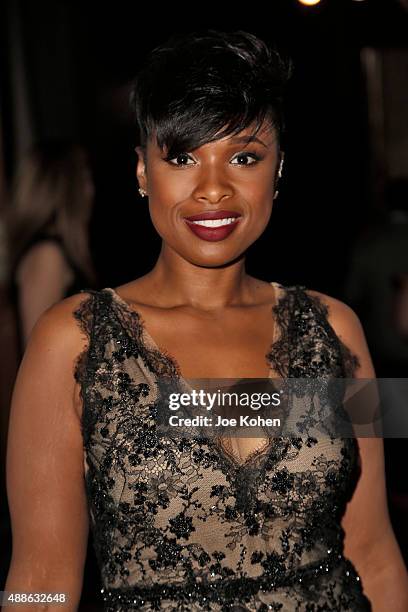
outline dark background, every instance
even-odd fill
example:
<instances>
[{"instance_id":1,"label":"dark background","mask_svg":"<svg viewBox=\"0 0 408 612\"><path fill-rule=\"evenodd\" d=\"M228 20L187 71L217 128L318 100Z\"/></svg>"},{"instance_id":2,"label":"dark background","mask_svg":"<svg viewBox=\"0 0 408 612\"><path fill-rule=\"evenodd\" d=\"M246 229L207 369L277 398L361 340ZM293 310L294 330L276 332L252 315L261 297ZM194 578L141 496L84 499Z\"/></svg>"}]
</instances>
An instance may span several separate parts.
<instances>
[{"instance_id":1,"label":"dark background","mask_svg":"<svg viewBox=\"0 0 408 612\"><path fill-rule=\"evenodd\" d=\"M8 0L2 4L0 94L4 174L8 184L24 151L34 140L52 137L70 138L82 143L89 150L96 186L96 203L91 225L91 246L101 286L116 286L146 273L154 264L161 244L149 220L147 204L139 197L135 176L134 130L127 104L129 85L149 50L173 34L209 27L229 31L241 28L273 42L294 60L294 72L287 95L287 132L284 176L268 229L248 255L248 272L266 280L276 280L285 284L300 283L343 300L351 249L368 226L381 219L386 206L383 194L374 191L371 139L369 128L366 83L359 56L364 47L383 48L407 47L408 13L399 0L322 0L318 6L307 7L294 0L274 0L268 3L157 3L118 2L114 3ZM96 596L97 585L91 558L84 582L84 605ZM398 524L396 528L402 547L404 528ZM5 556L2 564L6 572L8 561Z\"/></svg>"},{"instance_id":2,"label":"dark background","mask_svg":"<svg viewBox=\"0 0 408 612\"><path fill-rule=\"evenodd\" d=\"M360 50L366 46L393 46L407 43L407 14L397 0L324 0L316 7L305 7L295 0L274 0L268 6L254 3L226 6L197 3L154 5L149 13L146 3L122 2L114 3L57 1L8 2L7 19L3 21L3 62L1 95L6 175L12 175L18 155L16 148L16 109L11 82L11 48L19 41L24 64L26 95L32 139L47 137L68 137L81 141L91 151L97 188L97 204L92 224L92 245L102 284L119 284L144 272L154 263L159 245L149 221L146 205L139 200L134 175L134 136L127 104L128 83L143 62L145 53L173 33L208 27L228 30L245 29L274 42L293 58L295 68L287 99L288 136L285 175L269 228L248 257L251 269L262 277L300 283L339 297L347 265L348 248L362 225L372 213L368 161L367 114L364 81L360 66Z\"/></svg>"}]
</instances>

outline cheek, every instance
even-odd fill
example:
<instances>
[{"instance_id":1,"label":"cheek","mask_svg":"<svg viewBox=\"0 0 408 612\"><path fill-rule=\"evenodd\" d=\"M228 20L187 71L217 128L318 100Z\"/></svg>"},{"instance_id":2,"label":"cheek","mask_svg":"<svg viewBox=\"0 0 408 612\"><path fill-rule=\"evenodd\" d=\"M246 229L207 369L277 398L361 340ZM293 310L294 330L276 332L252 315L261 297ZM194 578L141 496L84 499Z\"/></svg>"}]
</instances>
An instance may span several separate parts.
<instances>
[{"instance_id":1,"label":"cheek","mask_svg":"<svg viewBox=\"0 0 408 612\"><path fill-rule=\"evenodd\" d=\"M266 201L264 200L259 208L254 212L251 225L253 229L252 239L254 240L262 234L266 228L269 222L271 216L273 203L270 201Z\"/></svg>"},{"instance_id":2,"label":"cheek","mask_svg":"<svg viewBox=\"0 0 408 612\"><path fill-rule=\"evenodd\" d=\"M245 190L245 195L248 205L249 220L248 229L250 228L249 236L251 242L255 241L265 230L270 220L273 208L275 188L274 187L274 177L270 174L252 182Z\"/></svg>"},{"instance_id":3,"label":"cheek","mask_svg":"<svg viewBox=\"0 0 408 612\"><path fill-rule=\"evenodd\" d=\"M152 222L156 230L162 238L169 236L173 233L171 228L175 221L175 212L179 203L188 198L188 192L184 183L175 173L169 172L164 168L153 167L149 169L149 181L148 185L149 193L149 211Z\"/></svg>"},{"instance_id":4,"label":"cheek","mask_svg":"<svg viewBox=\"0 0 408 612\"><path fill-rule=\"evenodd\" d=\"M156 184L154 192L152 190L149 196L149 212L152 223L159 235L163 238L174 236L174 226L177 220L176 217L178 208L177 205L177 200L169 189L160 190Z\"/></svg>"},{"instance_id":5,"label":"cheek","mask_svg":"<svg viewBox=\"0 0 408 612\"><path fill-rule=\"evenodd\" d=\"M268 171L264 173L260 173L255 177L243 184L241 184L241 194L248 204L248 206L251 216L256 218L261 224L268 221L271 213L274 199L275 185L274 175Z\"/></svg>"},{"instance_id":6,"label":"cheek","mask_svg":"<svg viewBox=\"0 0 408 612\"><path fill-rule=\"evenodd\" d=\"M150 174L150 184L149 193L159 201L167 202L175 204L188 198L194 188L194 184L191 176L181 170L169 170L164 166L160 168L154 168Z\"/></svg>"},{"instance_id":7,"label":"cheek","mask_svg":"<svg viewBox=\"0 0 408 612\"><path fill-rule=\"evenodd\" d=\"M237 184L241 192L247 196L248 200L267 201L274 194L275 188L275 173L273 164L267 163L269 164L260 165L255 168L242 171L242 175L238 177Z\"/></svg>"},{"instance_id":8,"label":"cheek","mask_svg":"<svg viewBox=\"0 0 408 612\"><path fill-rule=\"evenodd\" d=\"M157 194L151 194L151 197L149 199L149 212L152 223L156 231L160 236L160 237L165 238L167 232L171 231L171 221L170 217L171 213L171 207L166 205L163 201L157 198Z\"/></svg>"}]
</instances>

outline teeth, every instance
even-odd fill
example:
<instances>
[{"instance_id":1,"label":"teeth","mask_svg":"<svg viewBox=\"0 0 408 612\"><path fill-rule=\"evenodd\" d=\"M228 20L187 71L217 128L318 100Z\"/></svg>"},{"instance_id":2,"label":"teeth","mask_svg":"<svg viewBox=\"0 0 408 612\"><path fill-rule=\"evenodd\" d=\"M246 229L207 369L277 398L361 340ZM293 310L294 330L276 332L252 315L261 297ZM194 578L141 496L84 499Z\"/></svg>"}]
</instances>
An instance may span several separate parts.
<instances>
[{"instance_id":1,"label":"teeth","mask_svg":"<svg viewBox=\"0 0 408 612\"><path fill-rule=\"evenodd\" d=\"M192 223L200 225L207 227L219 227L233 223L236 219L235 217L233 218L215 219L203 220L193 221Z\"/></svg>"}]
</instances>

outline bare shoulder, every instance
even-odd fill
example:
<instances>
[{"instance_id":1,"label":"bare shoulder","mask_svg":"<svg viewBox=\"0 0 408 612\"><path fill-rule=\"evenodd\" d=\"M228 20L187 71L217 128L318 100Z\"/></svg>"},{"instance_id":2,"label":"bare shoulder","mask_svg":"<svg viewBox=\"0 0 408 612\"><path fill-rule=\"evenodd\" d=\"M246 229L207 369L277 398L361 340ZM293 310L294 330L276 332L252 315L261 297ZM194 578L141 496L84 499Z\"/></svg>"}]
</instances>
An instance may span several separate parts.
<instances>
[{"instance_id":1,"label":"bare shoulder","mask_svg":"<svg viewBox=\"0 0 408 612\"><path fill-rule=\"evenodd\" d=\"M89 347L89 335L87 331L87 319L92 316L92 308L87 307L92 305L91 294L87 292L75 294L52 305L43 312L36 322L30 334L19 368L15 385L14 396L16 400L29 389L33 396L47 392L49 398L58 398L57 403L62 406L66 400L68 407L73 407L77 417L81 417L80 383L77 373L80 369L82 356L86 355Z\"/></svg>"},{"instance_id":2,"label":"bare shoulder","mask_svg":"<svg viewBox=\"0 0 408 612\"><path fill-rule=\"evenodd\" d=\"M317 298L317 300L327 308L330 323L337 328L341 329L349 327L353 327L356 328L361 327L361 322L355 311L346 303L336 298L312 289L307 289L306 293L312 297Z\"/></svg>"},{"instance_id":3,"label":"bare shoulder","mask_svg":"<svg viewBox=\"0 0 408 612\"><path fill-rule=\"evenodd\" d=\"M39 351L42 352L55 349L61 350L64 355L70 354L74 355L79 351L83 350L86 338L85 327L81 324L80 317L75 314L80 312L82 307L90 300L91 294L87 292L75 294L60 301L47 308L41 315L36 322L30 335L25 354Z\"/></svg>"},{"instance_id":4,"label":"bare shoulder","mask_svg":"<svg viewBox=\"0 0 408 612\"><path fill-rule=\"evenodd\" d=\"M359 317L353 309L346 303L336 298L315 290L307 289L306 293L312 297L317 299L327 310L327 319L337 336L343 343L348 348L358 357L360 364L356 376L370 378L375 376L374 370L365 335L363 326Z\"/></svg>"}]
</instances>

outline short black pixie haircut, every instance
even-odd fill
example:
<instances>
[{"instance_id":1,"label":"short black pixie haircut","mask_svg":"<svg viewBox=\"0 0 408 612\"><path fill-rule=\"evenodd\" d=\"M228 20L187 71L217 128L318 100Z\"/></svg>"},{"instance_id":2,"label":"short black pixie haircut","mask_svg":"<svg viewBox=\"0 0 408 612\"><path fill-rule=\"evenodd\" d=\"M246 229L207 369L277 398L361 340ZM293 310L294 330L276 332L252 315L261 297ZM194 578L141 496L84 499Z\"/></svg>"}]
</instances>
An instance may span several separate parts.
<instances>
[{"instance_id":1,"label":"short black pixie haircut","mask_svg":"<svg viewBox=\"0 0 408 612\"><path fill-rule=\"evenodd\" d=\"M276 130L280 143L284 129L283 103L286 84L292 72L291 60L283 57L272 47L256 36L245 31L225 32L209 29L181 35L174 35L165 43L153 49L135 79L131 90L130 101L137 123L139 144L145 152L147 140L156 135L157 144L162 150L166 147L169 160L182 152L190 151L216 139L235 135L255 122L255 134L267 118Z\"/></svg>"}]
</instances>

